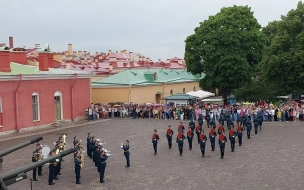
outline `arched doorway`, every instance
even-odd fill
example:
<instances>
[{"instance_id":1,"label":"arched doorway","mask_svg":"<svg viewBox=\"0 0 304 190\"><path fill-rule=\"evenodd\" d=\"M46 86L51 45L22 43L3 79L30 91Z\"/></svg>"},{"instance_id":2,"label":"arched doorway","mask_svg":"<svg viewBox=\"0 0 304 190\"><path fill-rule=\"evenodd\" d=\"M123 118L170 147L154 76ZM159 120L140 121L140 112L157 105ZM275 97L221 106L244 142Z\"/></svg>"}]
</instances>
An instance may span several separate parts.
<instances>
[{"instance_id":1,"label":"arched doorway","mask_svg":"<svg viewBox=\"0 0 304 190\"><path fill-rule=\"evenodd\" d=\"M3 110L2 99L0 96L0 126L3 126L3 116L2 114Z\"/></svg>"},{"instance_id":2,"label":"arched doorway","mask_svg":"<svg viewBox=\"0 0 304 190\"><path fill-rule=\"evenodd\" d=\"M63 115L62 100L62 93L60 91L56 91L54 95L54 99L55 115L55 120L61 120L63 119Z\"/></svg>"}]
</instances>

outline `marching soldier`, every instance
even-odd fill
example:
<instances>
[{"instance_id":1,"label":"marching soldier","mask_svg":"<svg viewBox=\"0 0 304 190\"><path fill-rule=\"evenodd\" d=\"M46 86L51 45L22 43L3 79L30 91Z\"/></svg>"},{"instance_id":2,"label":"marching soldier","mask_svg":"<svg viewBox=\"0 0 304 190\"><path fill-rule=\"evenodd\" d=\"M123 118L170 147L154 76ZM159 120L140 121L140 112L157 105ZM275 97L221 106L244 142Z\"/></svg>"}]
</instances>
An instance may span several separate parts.
<instances>
[{"instance_id":1,"label":"marching soldier","mask_svg":"<svg viewBox=\"0 0 304 190\"><path fill-rule=\"evenodd\" d=\"M75 164L76 181L76 184L81 184L80 179L80 173L82 165L80 157L80 154L78 153L76 153L76 156L74 160Z\"/></svg>"},{"instance_id":2,"label":"marching soldier","mask_svg":"<svg viewBox=\"0 0 304 190\"><path fill-rule=\"evenodd\" d=\"M194 134L191 128L189 126L188 129L187 134L187 138L189 145L189 150L192 150L192 143L194 135Z\"/></svg>"},{"instance_id":3,"label":"marching soldier","mask_svg":"<svg viewBox=\"0 0 304 190\"><path fill-rule=\"evenodd\" d=\"M189 126L191 129L193 133L195 129L195 124L193 120L192 119L189 123Z\"/></svg>"},{"instance_id":4,"label":"marching soldier","mask_svg":"<svg viewBox=\"0 0 304 190\"><path fill-rule=\"evenodd\" d=\"M130 156L129 147L129 142L130 141L126 140L125 145L122 145L122 149L124 150L124 155L126 159L127 165L124 167L130 167L130 163L129 154Z\"/></svg>"},{"instance_id":5,"label":"marching soldier","mask_svg":"<svg viewBox=\"0 0 304 190\"><path fill-rule=\"evenodd\" d=\"M215 139L217 135L215 130L213 129L215 128L211 128L209 132L209 137L211 145L212 152L213 150L214 152L215 146Z\"/></svg>"},{"instance_id":6,"label":"marching soldier","mask_svg":"<svg viewBox=\"0 0 304 190\"><path fill-rule=\"evenodd\" d=\"M207 127L209 128L210 122L210 113L208 111L206 114Z\"/></svg>"},{"instance_id":7,"label":"marching soldier","mask_svg":"<svg viewBox=\"0 0 304 190\"><path fill-rule=\"evenodd\" d=\"M229 138L231 145L231 152L234 152L235 146L235 141L236 131L235 133L234 128L230 128L232 129L229 131Z\"/></svg>"},{"instance_id":8,"label":"marching soldier","mask_svg":"<svg viewBox=\"0 0 304 190\"><path fill-rule=\"evenodd\" d=\"M257 134L259 125L259 122L257 117L255 117L253 121L254 126L255 134Z\"/></svg>"},{"instance_id":9,"label":"marching soldier","mask_svg":"<svg viewBox=\"0 0 304 190\"><path fill-rule=\"evenodd\" d=\"M204 131L202 131L200 135L200 147L202 155L202 157L204 157L205 151L205 146L207 139L206 134L205 136Z\"/></svg>"},{"instance_id":10,"label":"marching soldier","mask_svg":"<svg viewBox=\"0 0 304 190\"><path fill-rule=\"evenodd\" d=\"M172 135L174 134L173 130L172 130L170 125L168 125L168 127L166 135L168 141L169 149L171 149L172 145Z\"/></svg>"},{"instance_id":11,"label":"marching soldier","mask_svg":"<svg viewBox=\"0 0 304 190\"><path fill-rule=\"evenodd\" d=\"M182 130L180 130L177 136L176 142L178 143L179 153L180 151L180 156L182 156L183 150L183 140L185 139L185 135L184 137Z\"/></svg>"},{"instance_id":12,"label":"marching soldier","mask_svg":"<svg viewBox=\"0 0 304 190\"><path fill-rule=\"evenodd\" d=\"M184 127L182 122L180 122L180 125L178 127L178 131L182 131L182 134L184 132L185 128L186 127Z\"/></svg>"},{"instance_id":13,"label":"marching soldier","mask_svg":"<svg viewBox=\"0 0 304 190\"><path fill-rule=\"evenodd\" d=\"M234 128L234 123L230 118L227 122L227 126L228 130L232 130L230 129Z\"/></svg>"},{"instance_id":14,"label":"marching soldier","mask_svg":"<svg viewBox=\"0 0 304 190\"><path fill-rule=\"evenodd\" d=\"M157 130L154 130L154 134L152 136L152 142L154 150L154 155L158 154L157 153L157 145L159 138L158 133L157 135Z\"/></svg>"},{"instance_id":15,"label":"marching soldier","mask_svg":"<svg viewBox=\"0 0 304 190\"><path fill-rule=\"evenodd\" d=\"M53 160L49 162L49 171L48 184L50 185L54 185L55 183L53 182L54 178L55 166L56 168L57 162L54 160ZM50 156L52 156L56 154L54 153L56 152L52 151L50 152Z\"/></svg>"},{"instance_id":16,"label":"marching soldier","mask_svg":"<svg viewBox=\"0 0 304 190\"><path fill-rule=\"evenodd\" d=\"M106 163L108 156L106 155L104 150L102 150L101 153L99 161L99 166L98 164L100 176L100 183L104 183L105 182L104 180L104 176L106 165Z\"/></svg>"},{"instance_id":17,"label":"marching soldier","mask_svg":"<svg viewBox=\"0 0 304 190\"><path fill-rule=\"evenodd\" d=\"M225 130L223 126L219 123L218 129L218 133L220 136L220 134L225 132Z\"/></svg>"},{"instance_id":18,"label":"marching soldier","mask_svg":"<svg viewBox=\"0 0 304 190\"><path fill-rule=\"evenodd\" d=\"M262 126L263 120L263 110L261 110L258 114L258 120L260 129L260 131Z\"/></svg>"},{"instance_id":19,"label":"marching soldier","mask_svg":"<svg viewBox=\"0 0 304 190\"><path fill-rule=\"evenodd\" d=\"M240 121L238 124L237 131L237 133L239 145L240 147L242 144L242 136L243 132L242 134L243 130L243 126L242 128L241 123Z\"/></svg>"},{"instance_id":20,"label":"marching soldier","mask_svg":"<svg viewBox=\"0 0 304 190\"><path fill-rule=\"evenodd\" d=\"M200 135L202 128L199 124L199 122L196 127L196 132L198 143L199 145L200 141Z\"/></svg>"},{"instance_id":21,"label":"marching soldier","mask_svg":"<svg viewBox=\"0 0 304 190\"><path fill-rule=\"evenodd\" d=\"M209 123L209 126L214 128L215 130L216 126L215 120L211 119ZM208 128L209 128L209 127L208 126Z\"/></svg>"},{"instance_id":22,"label":"marching soldier","mask_svg":"<svg viewBox=\"0 0 304 190\"><path fill-rule=\"evenodd\" d=\"M89 158L90 154L90 149L89 149L91 137L90 135L90 131L87 135L87 155Z\"/></svg>"},{"instance_id":23,"label":"marching soldier","mask_svg":"<svg viewBox=\"0 0 304 190\"><path fill-rule=\"evenodd\" d=\"M250 133L252 128L252 124L250 120L248 118L245 123L245 126L247 130L247 138L250 139Z\"/></svg>"},{"instance_id":24,"label":"marching soldier","mask_svg":"<svg viewBox=\"0 0 304 190\"><path fill-rule=\"evenodd\" d=\"M203 121L202 114L199 114L198 123L199 127L200 125L201 131L203 126Z\"/></svg>"},{"instance_id":25,"label":"marching soldier","mask_svg":"<svg viewBox=\"0 0 304 190\"><path fill-rule=\"evenodd\" d=\"M221 159L225 158L224 157L225 149L225 142L227 142L227 139L224 132L222 132L219 137L219 143L220 147Z\"/></svg>"},{"instance_id":26,"label":"marching soldier","mask_svg":"<svg viewBox=\"0 0 304 190\"><path fill-rule=\"evenodd\" d=\"M220 115L219 121L220 125L224 126L224 121L225 121L222 115Z\"/></svg>"}]
</instances>

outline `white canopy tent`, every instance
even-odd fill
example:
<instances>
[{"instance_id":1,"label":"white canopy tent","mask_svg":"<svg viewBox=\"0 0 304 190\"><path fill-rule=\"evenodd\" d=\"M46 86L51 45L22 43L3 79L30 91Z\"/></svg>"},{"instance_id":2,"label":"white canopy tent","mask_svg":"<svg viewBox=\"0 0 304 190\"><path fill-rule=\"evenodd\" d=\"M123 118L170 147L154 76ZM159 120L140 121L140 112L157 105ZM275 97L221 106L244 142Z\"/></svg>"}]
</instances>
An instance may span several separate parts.
<instances>
[{"instance_id":1,"label":"white canopy tent","mask_svg":"<svg viewBox=\"0 0 304 190\"><path fill-rule=\"evenodd\" d=\"M191 91L187 93L186 94L199 97L201 99L214 96L216 95L213 93L201 90L197 90L199 91Z\"/></svg>"}]
</instances>

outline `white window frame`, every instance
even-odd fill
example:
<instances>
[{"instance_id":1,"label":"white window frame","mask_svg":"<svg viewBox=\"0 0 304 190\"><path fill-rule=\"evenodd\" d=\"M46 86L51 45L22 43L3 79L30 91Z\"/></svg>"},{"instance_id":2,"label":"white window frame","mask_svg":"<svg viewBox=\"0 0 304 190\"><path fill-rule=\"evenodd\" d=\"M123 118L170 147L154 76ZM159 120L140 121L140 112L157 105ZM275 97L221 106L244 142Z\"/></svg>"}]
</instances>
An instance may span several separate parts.
<instances>
[{"instance_id":1,"label":"white window frame","mask_svg":"<svg viewBox=\"0 0 304 190\"><path fill-rule=\"evenodd\" d=\"M34 122L40 121L40 107L39 98L39 94L36 92L32 93L32 97L31 95L32 101L31 101L32 103L32 118ZM36 96L37 100L36 99L37 103L37 111L36 116L34 116L34 112L35 112L34 108L33 97Z\"/></svg>"},{"instance_id":2,"label":"white window frame","mask_svg":"<svg viewBox=\"0 0 304 190\"><path fill-rule=\"evenodd\" d=\"M54 98L56 96L60 96L60 101L61 115L61 120L63 120L63 100L61 91L56 91L54 94Z\"/></svg>"}]
</instances>

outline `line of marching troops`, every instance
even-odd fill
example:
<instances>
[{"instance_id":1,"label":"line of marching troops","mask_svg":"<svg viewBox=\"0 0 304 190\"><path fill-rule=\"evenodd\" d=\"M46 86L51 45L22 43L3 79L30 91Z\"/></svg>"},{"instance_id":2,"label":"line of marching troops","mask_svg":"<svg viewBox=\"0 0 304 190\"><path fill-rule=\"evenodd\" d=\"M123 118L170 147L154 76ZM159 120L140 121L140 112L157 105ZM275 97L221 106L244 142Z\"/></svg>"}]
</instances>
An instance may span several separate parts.
<instances>
[{"instance_id":1,"label":"line of marching troops","mask_svg":"<svg viewBox=\"0 0 304 190\"><path fill-rule=\"evenodd\" d=\"M176 143L178 144L179 154L182 157L183 151L184 140L187 138L189 146L189 150L192 150L192 146L194 137L194 133L196 133L197 139L198 144L200 144L200 148L203 158L205 155L205 149L207 140L207 136L202 128L203 128L203 120L198 120L196 127L193 119L189 124L188 130L184 136L185 127L181 121L178 127L178 133L176 137ZM252 123L249 117L244 120L238 119L237 124L236 131L234 127L234 122L228 119L226 120L227 124L227 128L229 132L228 137L230 141L231 147L231 152L234 152L235 148L236 137L238 138L239 146L243 145L242 144L243 131L246 130L247 138L250 139L250 135L252 128ZM216 124L214 120L207 121L207 127L210 128L209 134L209 138L211 145L211 151L215 151L215 145L217 133L219 135L218 142L220 147L220 151L221 159L225 158L224 157L225 151L225 145L227 141L227 138L225 134L224 124L225 120L220 117L219 122L216 133ZM169 124L166 134L167 139L169 148L170 150L172 147L172 140L174 132ZM261 131L263 121L258 117L254 117L253 123L255 134L257 134L259 127ZM152 142L154 150L154 155L158 154L157 153L157 148L158 140L160 139L157 133L157 130L154 130L154 134L152 136Z\"/></svg>"}]
</instances>

